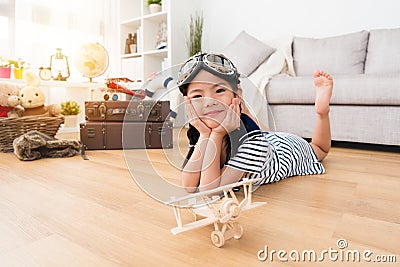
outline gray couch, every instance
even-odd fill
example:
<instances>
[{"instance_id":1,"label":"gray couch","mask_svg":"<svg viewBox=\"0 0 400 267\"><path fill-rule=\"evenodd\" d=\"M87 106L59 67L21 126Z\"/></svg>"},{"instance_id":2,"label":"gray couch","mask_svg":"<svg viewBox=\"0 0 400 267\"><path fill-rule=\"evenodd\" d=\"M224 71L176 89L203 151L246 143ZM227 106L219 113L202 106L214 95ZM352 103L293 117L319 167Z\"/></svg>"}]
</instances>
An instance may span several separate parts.
<instances>
[{"instance_id":1,"label":"gray couch","mask_svg":"<svg viewBox=\"0 0 400 267\"><path fill-rule=\"evenodd\" d=\"M313 88L312 74L315 69L321 69L331 74L334 78L334 88L331 103L331 131L333 140L400 146L400 28L365 31L327 38L319 39L293 37L292 52L294 69L296 73L296 77L275 77L270 80L265 89L268 102L272 110L272 114L269 118L269 127L278 131L291 132L306 138L311 137L315 126L315 116L314 106L315 92Z\"/></svg>"}]
</instances>

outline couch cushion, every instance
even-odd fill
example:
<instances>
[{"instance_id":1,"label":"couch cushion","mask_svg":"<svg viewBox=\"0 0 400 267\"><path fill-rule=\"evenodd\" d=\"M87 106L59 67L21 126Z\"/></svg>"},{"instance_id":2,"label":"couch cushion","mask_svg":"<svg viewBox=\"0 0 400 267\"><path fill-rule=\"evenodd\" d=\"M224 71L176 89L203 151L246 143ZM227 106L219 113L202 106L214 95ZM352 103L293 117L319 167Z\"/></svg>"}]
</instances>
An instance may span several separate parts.
<instances>
[{"instance_id":1,"label":"couch cushion","mask_svg":"<svg viewBox=\"0 0 400 267\"><path fill-rule=\"evenodd\" d=\"M386 74L376 75L372 74L348 75L334 75L334 86L331 104L366 105L400 105L400 73L398 74ZM284 77L282 78L275 78L271 79L266 87L266 95L269 104L314 104L315 96L315 91L312 77Z\"/></svg>"},{"instance_id":2,"label":"couch cushion","mask_svg":"<svg viewBox=\"0 0 400 267\"><path fill-rule=\"evenodd\" d=\"M368 45L368 49L365 66L365 73L400 73L400 28L395 29L389 29L371 30Z\"/></svg>"},{"instance_id":3,"label":"couch cushion","mask_svg":"<svg viewBox=\"0 0 400 267\"><path fill-rule=\"evenodd\" d=\"M400 115L400 106L364 106L337 105L331 106L330 119L332 140L343 141L382 144L399 146L400 142ZM270 129L276 131L280 131L292 133L304 137L311 138L314 132L316 120L315 117L315 108L311 105L270 105L272 111L272 115L269 119L270 123Z\"/></svg>"},{"instance_id":4,"label":"couch cushion","mask_svg":"<svg viewBox=\"0 0 400 267\"><path fill-rule=\"evenodd\" d=\"M295 72L297 76L301 76L312 75L317 68L333 75L338 74L362 74L364 71L364 65L368 40L368 31L362 31L360 32L319 39L295 37L293 43L293 56Z\"/></svg>"},{"instance_id":5,"label":"couch cushion","mask_svg":"<svg viewBox=\"0 0 400 267\"><path fill-rule=\"evenodd\" d=\"M245 32L246 31L242 31L223 51L224 55L228 57L234 64L240 73L246 76L248 76L263 62L275 51L275 49L266 44Z\"/></svg>"}]
</instances>

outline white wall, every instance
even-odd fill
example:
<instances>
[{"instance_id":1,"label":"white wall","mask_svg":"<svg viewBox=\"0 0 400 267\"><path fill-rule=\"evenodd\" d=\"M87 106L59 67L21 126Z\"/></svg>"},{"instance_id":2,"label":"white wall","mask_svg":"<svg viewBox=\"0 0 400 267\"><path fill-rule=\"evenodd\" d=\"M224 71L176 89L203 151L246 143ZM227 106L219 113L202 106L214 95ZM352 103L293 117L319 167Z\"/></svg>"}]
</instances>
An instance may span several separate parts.
<instances>
[{"instance_id":1,"label":"white wall","mask_svg":"<svg viewBox=\"0 0 400 267\"><path fill-rule=\"evenodd\" d=\"M400 1L394 0L296 0L201 0L201 7L204 17L204 50L212 52L220 52L240 31L245 30L250 34L261 40L272 39L294 35L304 37L313 37L318 38L377 28L391 28L400 27Z\"/></svg>"}]
</instances>

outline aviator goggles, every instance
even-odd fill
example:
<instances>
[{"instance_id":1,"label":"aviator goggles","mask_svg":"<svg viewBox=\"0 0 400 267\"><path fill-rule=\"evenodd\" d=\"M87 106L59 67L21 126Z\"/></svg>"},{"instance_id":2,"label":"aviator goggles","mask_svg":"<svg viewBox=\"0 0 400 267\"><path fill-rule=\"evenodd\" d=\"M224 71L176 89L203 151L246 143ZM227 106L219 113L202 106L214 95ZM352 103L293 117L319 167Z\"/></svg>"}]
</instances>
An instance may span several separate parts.
<instances>
[{"instance_id":1,"label":"aviator goggles","mask_svg":"<svg viewBox=\"0 0 400 267\"><path fill-rule=\"evenodd\" d=\"M236 68L230 60L224 56L220 54L214 54L202 53L193 56L186 61L181 67L178 73L178 78L177 82L178 86L180 86L191 81L198 73L202 69L203 69L211 73L229 80L233 81L238 82L239 75Z\"/></svg>"}]
</instances>

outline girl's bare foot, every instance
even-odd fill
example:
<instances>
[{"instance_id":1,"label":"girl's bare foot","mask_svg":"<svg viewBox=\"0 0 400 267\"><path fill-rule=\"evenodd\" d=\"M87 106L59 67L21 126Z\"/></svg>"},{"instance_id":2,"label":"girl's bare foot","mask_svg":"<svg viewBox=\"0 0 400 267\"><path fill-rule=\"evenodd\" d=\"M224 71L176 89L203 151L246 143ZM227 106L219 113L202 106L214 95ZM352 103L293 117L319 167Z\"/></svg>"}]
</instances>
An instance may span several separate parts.
<instances>
[{"instance_id":1,"label":"girl's bare foot","mask_svg":"<svg viewBox=\"0 0 400 267\"><path fill-rule=\"evenodd\" d=\"M331 76L323 71L318 70L314 72L314 85L316 89L316 96L315 105L316 113L320 115L328 114L330 109L329 105L331 96L332 96L333 84L333 80Z\"/></svg>"}]
</instances>

